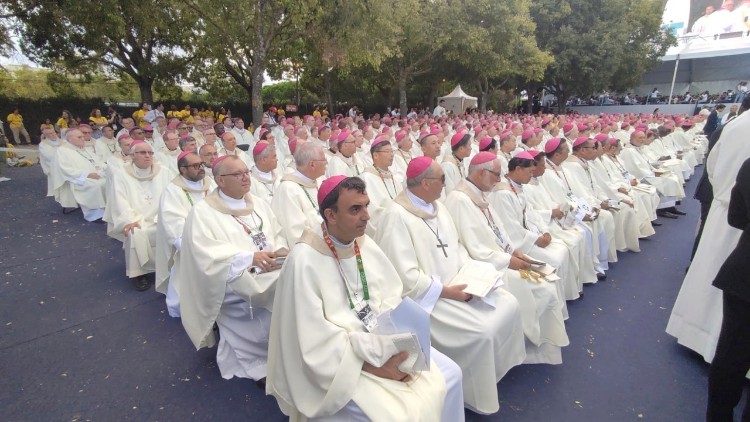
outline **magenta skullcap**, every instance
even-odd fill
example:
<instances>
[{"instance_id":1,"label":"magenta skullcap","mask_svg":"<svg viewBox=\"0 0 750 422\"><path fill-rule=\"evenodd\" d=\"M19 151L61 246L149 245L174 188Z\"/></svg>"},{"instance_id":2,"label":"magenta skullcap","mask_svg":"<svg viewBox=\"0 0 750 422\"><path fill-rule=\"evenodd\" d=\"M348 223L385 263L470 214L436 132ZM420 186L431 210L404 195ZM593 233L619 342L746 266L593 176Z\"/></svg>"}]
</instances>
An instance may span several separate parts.
<instances>
[{"instance_id":1,"label":"magenta skullcap","mask_svg":"<svg viewBox=\"0 0 750 422\"><path fill-rule=\"evenodd\" d=\"M259 141L261 142L256 143L252 151L253 156L256 156L261 154L269 145L269 143L264 141Z\"/></svg>"},{"instance_id":2,"label":"magenta skullcap","mask_svg":"<svg viewBox=\"0 0 750 422\"><path fill-rule=\"evenodd\" d=\"M178 155L177 159L178 161L181 160L192 153L194 153L194 151L183 151Z\"/></svg>"},{"instance_id":3,"label":"magenta skullcap","mask_svg":"<svg viewBox=\"0 0 750 422\"><path fill-rule=\"evenodd\" d=\"M568 122L563 125L563 131L564 133L568 133L572 131L574 127L574 126L572 123Z\"/></svg>"},{"instance_id":4,"label":"magenta skullcap","mask_svg":"<svg viewBox=\"0 0 750 422\"><path fill-rule=\"evenodd\" d=\"M482 150L486 149L492 142L493 140L494 139L489 136L486 136L482 138L479 143L479 149Z\"/></svg>"},{"instance_id":5,"label":"magenta skullcap","mask_svg":"<svg viewBox=\"0 0 750 422\"><path fill-rule=\"evenodd\" d=\"M291 153L294 154L296 151L296 147L297 149L298 142L296 137L290 137L288 140L288 145Z\"/></svg>"},{"instance_id":6,"label":"magenta skullcap","mask_svg":"<svg viewBox=\"0 0 750 422\"><path fill-rule=\"evenodd\" d=\"M575 147L584 143L591 139L585 136L579 136L574 140L573 145Z\"/></svg>"},{"instance_id":7,"label":"magenta skullcap","mask_svg":"<svg viewBox=\"0 0 750 422\"><path fill-rule=\"evenodd\" d=\"M336 143L339 144L345 141L351 134L348 130L343 130L337 135L336 139Z\"/></svg>"},{"instance_id":8,"label":"magenta skullcap","mask_svg":"<svg viewBox=\"0 0 750 422\"><path fill-rule=\"evenodd\" d=\"M318 190L317 197L318 206L320 207L327 197L332 191L336 189L341 182L349 177L342 175L334 175L323 181L320 186Z\"/></svg>"},{"instance_id":9,"label":"magenta skullcap","mask_svg":"<svg viewBox=\"0 0 750 422\"><path fill-rule=\"evenodd\" d=\"M527 151L532 157L534 159L542 152L537 150L533 148Z\"/></svg>"},{"instance_id":10,"label":"magenta skullcap","mask_svg":"<svg viewBox=\"0 0 750 422\"><path fill-rule=\"evenodd\" d=\"M534 136L534 132L533 129L526 129L528 130L524 130L521 136L522 141L523 140L527 140Z\"/></svg>"},{"instance_id":11,"label":"magenta skullcap","mask_svg":"<svg viewBox=\"0 0 750 422\"><path fill-rule=\"evenodd\" d=\"M509 139L512 135L512 131L510 130L504 130L500 135L500 140L505 140Z\"/></svg>"},{"instance_id":12,"label":"magenta skullcap","mask_svg":"<svg viewBox=\"0 0 750 422\"><path fill-rule=\"evenodd\" d=\"M514 155L513 158L518 158L523 159L534 160L534 156L528 151L522 150Z\"/></svg>"},{"instance_id":13,"label":"magenta skullcap","mask_svg":"<svg viewBox=\"0 0 750 422\"><path fill-rule=\"evenodd\" d=\"M430 167L433 161L430 157L425 156L421 156L415 158L410 161L407 167L406 174L407 178L411 179L420 175Z\"/></svg>"},{"instance_id":14,"label":"magenta skullcap","mask_svg":"<svg viewBox=\"0 0 750 422\"><path fill-rule=\"evenodd\" d=\"M490 162L497 159L497 154L487 151L482 151L477 154L471 159L470 164L473 165L479 165Z\"/></svg>"},{"instance_id":15,"label":"magenta skullcap","mask_svg":"<svg viewBox=\"0 0 750 422\"><path fill-rule=\"evenodd\" d=\"M371 145L371 150L373 150L383 145L383 144L387 144L390 145L390 142L387 135L380 135L374 139Z\"/></svg>"},{"instance_id":16,"label":"magenta skullcap","mask_svg":"<svg viewBox=\"0 0 750 422\"><path fill-rule=\"evenodd\" d=\"M559 137L555 137L548 140L544 147L544 150L546 154L550 154L554 151L560 146L561 140Z\"/></svg>"},{"instance_id":17,"label":"magenta skullcap","mask_svg":"<svg viewBox=\"0 0 750 422\"><path fill-rule=\"evenodd\" d=\"M153 132L154 130L151 124L146 124L143 129L144 131L149 132Z\"/></svg>"},{"instance_id":18,"label":"magenta skullcap","mask_svg":"<svg viewBox=\"0 0 750 422\"><path fill-rule=\"evenodd\" d=\"M594 138L595 141L600 142L606 142L609 138L609 136L608 135L603 133L598 133Z\"/></svg>"},{"instance_id":19,"label":"magenta skullcap","mask_svg":"<svg viewBox=\"0 0 750 422\"><path fill-rule=\"evenodd\" d=\"M458 131L458 132L452 136L451 141L451 146L455 146L457 144L462 140L465 135L464 131Z\"/></svg>"},{"instance_id":20,"label":"magenta skullcap","mask_svg":"<svg viewBox=\"0 0 750 422\"><path fill-rule=\"evenodd\" d=\"M216 167L216 166L228 157L230 156L228 155L222 155L224 156L220 156L212 160L211 165L212 168Z\"/></svg>"},{"instance_id":21,"label":"magenta skullcap","mask_svg":"<svg viewBox=\"0 0 750 422\"><path fill-rule=\"evenodd\" d=\"M584 123L579 123L577 126L578 131L580 132L584 131L588 129L588 125Z\"/></svg>"},{"instance_id":22,"label":"magenta skullcap","mask_svg":"<svg viewBox=\"0 0 750 422\"><path fill-rule=\"evenodd\" d=\"M403 140L404 140L407 135L407 131L403 130L402 130L395 132L395 138L397 143L399 143Z\"/></svg>"}]
</instances>

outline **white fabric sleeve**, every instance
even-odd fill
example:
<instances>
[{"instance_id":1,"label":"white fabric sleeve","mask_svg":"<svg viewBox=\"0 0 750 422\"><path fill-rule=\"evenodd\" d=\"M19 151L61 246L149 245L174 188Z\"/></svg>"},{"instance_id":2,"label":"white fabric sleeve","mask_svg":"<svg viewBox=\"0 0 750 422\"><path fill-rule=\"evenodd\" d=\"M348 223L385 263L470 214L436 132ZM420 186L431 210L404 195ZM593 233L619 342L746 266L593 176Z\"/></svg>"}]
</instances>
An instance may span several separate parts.
<instances>
[{"instance_id":1,"label":"white fabric sleeve","mask_svg":"<svg viewBox=\"0 0 750 422\"><path fill-rule=\"evenodd\" d=\"M376 367L381 367L394 355L398 353L391 335L380 335L363 332L349 332L349 339L354 352L358 357Z\"/></svg>"},{"instance_id":2,"label":"white fabric sleeve","mask_svg":"<svg viewBox=\"0 0 750 422\"><path fill-rule=\"evenodd\" d=\"M78 186L83 186L86 182L87 176L88 178L88 173L82 173L75 178L69 178L68 181Z\"/></svg>"},{"instance_id":3,"label":"white fabric sleeve","mask_svg":"<svg viewBox=\"0 0 750 422\"><path fill-rule=\"evenodd\" d=\"M439 277L431 274L430 279L430 284L427 290L425 290L422 294L415 298L415 302L429 314L431 314L435 305L439 299L443 289L443 285Z\"/></svg>"},{"instance_id":4,"label":"white fabric sleeve","mask_svg":"<svg viewBox=\"0 0 750 422\"><path fill-rule=\"evenodd\" d=\"M249 252L240 252L232 258L226 281L230 282L240 276L252 263L253 258L253 254Z\"/></svg>"},{"instance_id":5,"label":"white fabric sleeve","mask_svg":"<svg viewBox=\"0 0 750 422\"><path fill-rule=\"evenodd\" d=\"M177 251L180 251L181 249L181 236L176 238L175 238L173 242L173 246L175 247ZM230 271L231 273L231 268Z\"/></svg>"}]
</instances>

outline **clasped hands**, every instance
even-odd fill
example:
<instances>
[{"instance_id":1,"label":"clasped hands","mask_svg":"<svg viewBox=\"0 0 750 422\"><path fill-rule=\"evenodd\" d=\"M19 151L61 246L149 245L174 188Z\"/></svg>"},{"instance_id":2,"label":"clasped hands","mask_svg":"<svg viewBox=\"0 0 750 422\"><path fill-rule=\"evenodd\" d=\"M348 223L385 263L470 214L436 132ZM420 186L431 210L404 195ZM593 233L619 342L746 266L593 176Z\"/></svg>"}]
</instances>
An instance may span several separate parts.
<instances>
[{"instance_id":1,"label":"clasped hands","mask_svg":"<svg viewBox=\"0 0 750 422\"><path fill-rule=\"evenodd\" d=\"M269 272L274 271L282 267L277 261L277 258L286 257L289 251L283 248L273 252L267 251L263 251L255 252L253 256L252 266L260 268L264 272Z\"/></svg>"},{"instance_id":2,"label":"clasped hands","mask_svg":"<svg viewBox=\"0 0 750 422\"><path fill-rule=\"evenodd\" d=\"M408 352L403 351L394 355L390 358L380 367L376 367L366 361L363 363L362 370L378 377L404 382L409 381L410 375L399 370L398 366L408 358L409 354Z\"/></svg>"}]
</instances>

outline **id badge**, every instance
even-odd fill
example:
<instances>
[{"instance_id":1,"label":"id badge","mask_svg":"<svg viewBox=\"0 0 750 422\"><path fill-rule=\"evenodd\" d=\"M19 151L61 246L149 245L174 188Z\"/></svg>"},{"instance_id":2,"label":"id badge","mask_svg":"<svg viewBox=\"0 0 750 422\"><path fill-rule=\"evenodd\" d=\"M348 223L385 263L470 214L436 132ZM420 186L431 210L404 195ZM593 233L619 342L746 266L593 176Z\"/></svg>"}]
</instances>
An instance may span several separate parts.
<instances>
[{"instance_id":1,"label":"id badge","mask_svg":"<svg viewBox=\"0 0 750 422\"><path fill-rule=\"evenodd\" d=\"M504 237L499 228L495 227L493 227L493 231L496 237L496 243L507 253L512 253L512 249L510 245Z\"/></svg>"},{"instance_id":2,"label":"id badge","mask_svg":"<svg viewBox=\"0 0 750 422\"><path fill-rule=\"evenodd\" d=\"M258 249L259 250L264 250L268 248L268 244L267 239L264 233L263 232L259 232L251 235L252 240Z\"/></svg>"},{"instance_id":3,"label":"id badge","mask_svg":"<svg viewBox=\"0 0 750 422\"><path fill-rule=\"evenodd\" d=\"M365 329L369 332L373 332L377 326L377 316L370 306L366 302L359 300L355 305L354 309L358 318L364 323Z\"/></svg>"}]
</instances>

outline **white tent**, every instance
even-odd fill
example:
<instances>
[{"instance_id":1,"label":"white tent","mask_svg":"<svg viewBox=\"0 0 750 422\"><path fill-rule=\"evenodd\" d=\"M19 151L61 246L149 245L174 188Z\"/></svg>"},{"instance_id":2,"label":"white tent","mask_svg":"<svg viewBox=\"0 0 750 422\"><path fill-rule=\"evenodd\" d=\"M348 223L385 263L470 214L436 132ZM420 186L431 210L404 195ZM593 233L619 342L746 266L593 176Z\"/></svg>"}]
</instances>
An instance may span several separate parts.
<instances>
[{"instance_id":1,"label":"white tent","mask_svg":"<svg viewBox=\"0 0 750 422\"><path fill-rule=\"evenodd\" d=\"M447 95L438 98L438 102L444 99L445 103L443 105L447 112L452 112L455 114L463 114L467 108L476 108L478 105L477 97L473 97L466 94L462 89L460 85L457 85L452 92Z\"/></svg>"}]
</instances>

